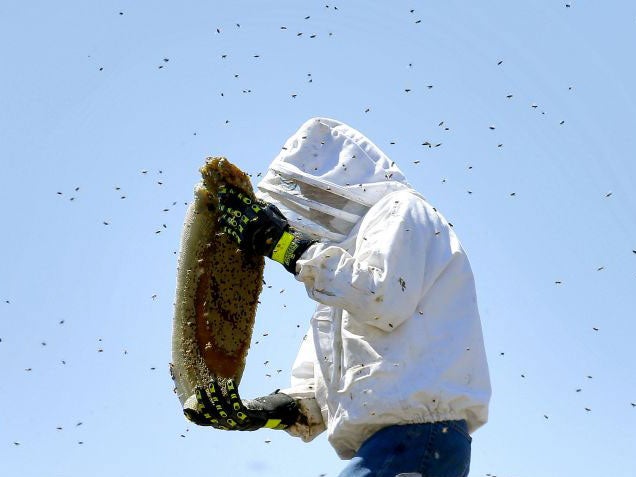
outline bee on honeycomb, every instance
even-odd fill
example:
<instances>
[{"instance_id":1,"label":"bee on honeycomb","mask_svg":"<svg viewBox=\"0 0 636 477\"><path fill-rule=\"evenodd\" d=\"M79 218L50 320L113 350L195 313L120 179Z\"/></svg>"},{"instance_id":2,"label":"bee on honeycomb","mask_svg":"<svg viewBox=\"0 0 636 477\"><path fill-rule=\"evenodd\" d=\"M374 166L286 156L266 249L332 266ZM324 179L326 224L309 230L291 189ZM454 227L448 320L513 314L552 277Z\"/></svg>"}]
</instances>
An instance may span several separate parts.
<instances>
[{"instance_id":1,"label":"bee on honeycomb","mask_svg":"<svg viewBox=\"0 0 636 477\"><path fill-rule=\"evenodd\" d=\"M242 376L251 339L259 296L262 290L264 263L264 257L241 253L235 244L222 233L217 222L218 208L217 190L220 184L227 184L241 189L253 197L253 190L248 176L224 157L207 158L201 170L202 180L195 186L194 199L187 211L182 234L177 273L177 285L173 326L171 375L174 381L177 395L183 406L188 397L192 395L196 386L205 386L214 376L223 384L226 379L231 378L238 384Z\"/></svg>"}]
</instances>

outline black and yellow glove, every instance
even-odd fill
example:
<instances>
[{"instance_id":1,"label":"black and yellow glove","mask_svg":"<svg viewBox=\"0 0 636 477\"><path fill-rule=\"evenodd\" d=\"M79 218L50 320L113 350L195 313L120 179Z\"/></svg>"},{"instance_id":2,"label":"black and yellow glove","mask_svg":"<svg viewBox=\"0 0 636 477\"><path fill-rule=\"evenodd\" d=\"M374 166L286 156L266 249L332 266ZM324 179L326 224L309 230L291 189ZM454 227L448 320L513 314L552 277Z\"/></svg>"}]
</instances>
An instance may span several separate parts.
<instances>
[{"instance_id":1,"label":"black and yellow glove","mask_svg":"<svg viewBox=\"0 0 636 477\"><path fill-rule=\"evenodd\" d=\"M225 395L221 392L221 387L217 380L212 380L207 388L199 387L195 389L195 396L187 401L183 411L186 418L197 425L206 426L211 426L217 429L226 430L253 431L261 428L284 429L294 424L299 416L299 409L294 399L285 394L276 392L269 395L251 400L242 401L232 380L228 380L225 387L227 391Z\"/></svg>"},{"instance_id":2,"label":"black and yellow glove","mask_svg":"<svg viewBox=\"0 0 636 477\"><path fill-rule=\"evenodd\" d=\"M223 231L237 243L240 249L246 252L266 256L282 264L289 271L295 275L296 262L300 257L315 241L290 226L287 220L276 206L261 200L254 201L244 192L232 186L223 185L218 188L219 212L219 221Z\"/></svg>"}]
</instances>

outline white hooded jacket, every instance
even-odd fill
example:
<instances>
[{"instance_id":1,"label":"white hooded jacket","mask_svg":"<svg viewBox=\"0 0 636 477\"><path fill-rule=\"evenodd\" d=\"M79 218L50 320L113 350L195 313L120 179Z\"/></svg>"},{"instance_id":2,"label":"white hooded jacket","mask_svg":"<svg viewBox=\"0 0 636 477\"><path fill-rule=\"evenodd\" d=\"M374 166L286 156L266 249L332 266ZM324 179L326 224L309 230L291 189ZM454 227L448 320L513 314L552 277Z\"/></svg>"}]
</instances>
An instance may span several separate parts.
<instances>
[{"instance_id":1,"label":"white hooded jacket","mask_svg":"<svg viewBox=\"0 0 636 477\"><path fill-rule=\"evenodd\" d=\"M258 196L277 205L293 226L321 240L306 251L297 264L297 279L305 284L308 295L318 302L309 330L293 366L291 387L281 391L298 399L309 422L295 426L289 431L307 441L327 428L329 440L341 458L351 458L366 439L387 425L465 419L471 433L487 421L490 384L472 271L464 251L448 222L418 193L410 187L400 170L381 150L359 132L333 119L315 118L306 122L287 142L258 186Z\"/></svg>"}]
</instances>

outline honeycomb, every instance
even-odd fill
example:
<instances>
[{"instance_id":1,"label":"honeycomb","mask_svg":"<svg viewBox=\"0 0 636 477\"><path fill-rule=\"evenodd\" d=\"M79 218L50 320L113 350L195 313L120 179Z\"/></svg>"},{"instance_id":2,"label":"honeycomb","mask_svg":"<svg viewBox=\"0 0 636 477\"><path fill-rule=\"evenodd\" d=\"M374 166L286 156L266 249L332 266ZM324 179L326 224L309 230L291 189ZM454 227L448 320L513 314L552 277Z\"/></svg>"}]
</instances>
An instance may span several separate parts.
<instances>
[{"instance_id":1,"label":"honeycomb","mask_svg":"<svg viewBox=\"0 0 636 477\"><path fill-rule=\"evenodd\" d=\"M217 377L223 388L228 377L239 383L244 370L263 281L264 257L242 253L226 235L220 232L217 220L218 209L217 188L222 182L241 189L253 197L253 190L248 176L224 157L206 158L206 164L200 169L202 180L195 188L195 196L187 211L182 234L177 273L177 285L173 326L171 372L177 395L183 405L196 386L206 385L213 376Z\"/></svg>"}]
</instances>

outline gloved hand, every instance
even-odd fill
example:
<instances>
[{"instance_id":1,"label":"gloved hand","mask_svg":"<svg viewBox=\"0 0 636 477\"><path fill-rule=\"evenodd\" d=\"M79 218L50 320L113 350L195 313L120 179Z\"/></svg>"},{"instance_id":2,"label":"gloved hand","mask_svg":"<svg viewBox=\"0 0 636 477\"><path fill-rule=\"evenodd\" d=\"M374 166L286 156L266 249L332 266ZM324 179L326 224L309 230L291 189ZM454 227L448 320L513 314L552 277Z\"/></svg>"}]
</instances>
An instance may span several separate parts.
<instances>
[{"instance_id":1,"label":"gloved hand","mask_svg":"<svg viewBox=\"0 0 636 477\"><path fill-rule=\"evenodd\" d=\"M223 231L235 241L241 249L247 252L266 256L280 263L289 271L295 274L296 261L314 241L290 226L287 220L276 206L261 200L254 201L244 192L232 186L223 185L218 188L219 212L219 221Z\"/></svg>"},{"instance_id":2,"label":"gloved hand","mask_svg":"<svg viewBox=\"0 0 636 477\"><path fill-rule=\"evenodd\" d=\"M294 399L285 394L276 392L266 396L243 402L239 396L234 381L230 380L226 381L227 396L222 395L220 385L217 380L212 380L207 388L199 387L195 389L195 395L188 399L184 407L184 414L188 420L202 426L211 426L217 429L226 430L253 431L261 428L284 429L294 424L299 416L299 409Z\"/></svg>"}]
</instances>

